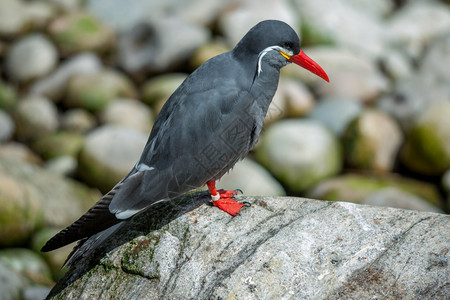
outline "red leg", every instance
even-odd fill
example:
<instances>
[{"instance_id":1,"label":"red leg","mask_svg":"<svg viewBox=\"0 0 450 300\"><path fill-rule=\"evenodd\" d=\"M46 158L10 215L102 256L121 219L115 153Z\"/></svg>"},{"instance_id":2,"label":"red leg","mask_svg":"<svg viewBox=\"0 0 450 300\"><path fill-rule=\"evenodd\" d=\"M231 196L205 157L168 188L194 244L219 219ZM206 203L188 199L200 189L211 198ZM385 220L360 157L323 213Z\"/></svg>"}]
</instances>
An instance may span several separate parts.
<instances>
[{"instance_id":1,"label":"red leg","mask_svg":"<svg viewBox=\"0 0 450 300\"><path fill-rule=\"evenodd\" d=\"M232 198L238 193L236 191L216 190L215 183L214 179L207 182L208 189L209 189L211 193L211 197L213 201L213 205L226 212L233 216L236 216L240 210L246 204L239 203Z\"/></svg>"}]
</instances>

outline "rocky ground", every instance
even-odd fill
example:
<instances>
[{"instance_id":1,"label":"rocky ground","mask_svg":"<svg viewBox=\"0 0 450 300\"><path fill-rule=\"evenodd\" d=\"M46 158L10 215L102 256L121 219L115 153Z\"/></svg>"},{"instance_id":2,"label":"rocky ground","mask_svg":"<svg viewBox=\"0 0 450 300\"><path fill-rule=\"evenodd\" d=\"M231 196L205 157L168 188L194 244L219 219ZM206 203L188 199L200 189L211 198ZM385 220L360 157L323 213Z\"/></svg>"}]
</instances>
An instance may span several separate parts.
<instances>
[{"instance_id":1,"label":"rocky ground","mask_svg":"<svg viewBox=\"0 0 450 300\"><path fill-rule=\"evenodd\" d=\"M149 211L130 222L103 243L96 253L87 256L62 278L49 295L49 299L226 299L446 299L450 291L450 278L448 234L450 230L450 218L443 214L360 205L344 202L335 202L286 197L254 197L240 196L239 200L251 203L251 207L243 209L239 218L233 218L205 205L198 207L209 196L203 192L174 199L177 205L167 204L158 208L164 213Z\"/></svg>"},{"instance_id":2,"label":"rocky ground","mask_svg":"<svg viewBox=\"0 0 450 300\"><path fill-rule=\"evenodd\" d=\"M100 0L48 0L44 1L0 0L0 289L3 297L31 299L40 299L63 273L59 269L71 247L43 255L38 250L50 236L73 221L128 172L139 156L157 113L170 95L189 73L210 57L231 49L249 28L261 20L270 18L284 20L301 34L303 50L326 70L330 78L330 85L294 65L284 68L277 93L268 114L265 127L256 149L219 182L221 187L242 189L246 195L290 195L444 213L449 213L450 203L450 1L412 0L408 1L244 0L239 1L201 0L140 1Z\"/></svg>"}]
</instances>

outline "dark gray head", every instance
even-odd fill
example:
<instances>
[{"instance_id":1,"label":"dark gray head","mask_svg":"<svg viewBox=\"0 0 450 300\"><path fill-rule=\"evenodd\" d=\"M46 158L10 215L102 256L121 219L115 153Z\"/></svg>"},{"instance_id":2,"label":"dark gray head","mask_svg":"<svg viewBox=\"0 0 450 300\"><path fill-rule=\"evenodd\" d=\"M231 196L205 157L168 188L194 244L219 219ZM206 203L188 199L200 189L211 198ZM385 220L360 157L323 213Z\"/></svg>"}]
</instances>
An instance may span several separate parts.
<instances>
[{"instance_id":1,"label":"dark gray head","mask_svg":"<svg viewBox=\"0 0 450 300\"><path fill-rule=\"evenodd\" d=\"M310 58L300 50L300 39L294 30L287 24L278 20L266 20L257 24L247 32L247 33L235 47L231 52L237 59L246 64L257 65L258 75L261 70L261 62L263 58L278 69L289 63L294 63L310 71L329 82L328 76L322 68Z\"/></svg>"},{"instance_id":2,"label":"dark gray head","mask_svg":"<svg viewBox=\"0 0 450 300\"><path fill-rule=\"evenodd\" d=\"M266 20L259 23L249 30L247 33L236 46L233 50L233 52L236 57L245 56L258 56L263 51L269 47L277 47L279 51L282 51L291 56L300 52L300 41L298 36L294 30L287 24L281 21L275 20Z\"/></svg>"}]
</instances>

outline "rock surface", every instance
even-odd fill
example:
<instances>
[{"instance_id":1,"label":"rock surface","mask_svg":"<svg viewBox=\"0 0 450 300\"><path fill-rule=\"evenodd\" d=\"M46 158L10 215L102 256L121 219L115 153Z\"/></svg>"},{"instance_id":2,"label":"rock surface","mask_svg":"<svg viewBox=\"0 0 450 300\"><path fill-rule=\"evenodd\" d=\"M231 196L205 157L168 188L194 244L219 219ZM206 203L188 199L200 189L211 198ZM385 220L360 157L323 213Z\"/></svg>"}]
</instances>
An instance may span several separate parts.
<instances>
[{"instance_id":1,"label":"rock surface","mask_svg":"<svg viewBox=\"0 0 450 300\"><path fill-rule=\"evenodd\" d=\"M29 21L26 10L24 9L24 5L22 1L16 0L0 0L0 36L5 37L12 36L21 32L28 25Z\"/></svg>"},{"instance_id":2,"label":"rock surface","mask_svg":"<svg viewBox=\"0 0 450 300\"><path fill-rule=\"evenodd\" d=\"M340 157L341 153L339 145L336 138L321 124L311 120L302 120L298 119L280 121L272 126L262 135L260 144L257 148L255 154L258 161L280 180L280 182L293 191L300 192L306 190L325 178L330 177L338 173L341 167Z\"/></svg>"},{"instance_id":3,"label":"rock surface","mask_svg":"<svg viewBox=\"0 0 450 300\"><path fill-rule=\"evenodd\" d=\"M16 89L11 85L7 83L0 80L0 108L2 109L9 110L13 108L16 105L18 98Z\"/></svg>"},{"instance_id":4,"label":"rock surface","mask_svg":"<svg viewBox=\"0 0 450 300\"><path fill-rule=\"evenodd\" d=\"M116 99L109 104L100 114L100 118L103 123L110 124L114 124L142 131L147 134L151 129L154 121L153 118L153 114L150 108L146 105L138 100L134 99L128 99L122 98L120 99Z\"/></svg>"},{"instance_id":5,"label":"rock surface","mask_svg":"<svg viewBox=\"0 0 450 300\"><path fill-rule=\"evenodd\" d=\"M84 51L105 52L111 50L115 37L115 33L107 26L88 13L82 12L75 12L61 16L53 21L50 25L48 29L50 35L60 50L63 55L68 55Z\"/></svg>"},{"instance_id":6,"label":"rock surface","mask_svg":"<svg viewBox=\"0 0 450 300\"><path fill-rule=\"evenodd\" d=\"M372 170L382 172L392 171L398 151L403 141L403 138L401 130L395 121L388 115L377 110L369 109L363 113L350 123L343 137L344 155L349 166L355 168Z\"/></svg>"},{"instance_id":7,"label":"rock surface","mask_svg":"<svg viewBox=\"0 0 450 300\"><path fill-rule=\"evenodd\" d=\"M57 52L55 48L48 38L41 34L30 34L13 45L6 60L6 69L8 70L8 74L13 78L19 81L25 81L45 75L53 69L57 62Z\"/></svg>"},{"instance_id":8,"label":"rock surface","mask_svg":"<svg viewBox=\"0 0 450 300\"><path fill-rule=\"evenodd\" d=\"M31 299L42 299L49 291L48 286L53 283L51 276L50 270L41 256L31 250L22 248L10 248L0 250L0 298L5 300L14 299L22 299L26 300ZM37 291L27 290L32 287L37 288L39 287L44 293L37 293ZM34 295L40 295L40 298L30 297ZM28 297L24 295L27 293Z\"/></svg>"},{"instance_id":9,"label":"rock surface","mask_svg":"<svg viewBox=\"0 0 450 300\"><path fill-rule=\"evenodd\" d=\"M80 183L54 174L35 166L6 156L0 159L0 174L2 181L0 191L16 197L15 198L6 196L6 200L13 206L18 206L25 202L23 216L29 220L36 214L41 214L34 218L39 221L37 225L42 225L56 227L60 228L68 225L86 211L91 206L99 196ZM5 223L0 224L2 231L7 228L9 218L13 218L13 222L20 222L19 218L15 219L10 212L4 210L7 204L0 203L0 219L5 220ZM32 227L27 231L29 235L34 228ZM15 231L10 231L9 236L13 235ZM26 223L22 223L21 226L26 226ZM19 244L12 243L14 246ZM30 202L33 206L29 205ZM0 240L4 241L1 237Z\"/></svg>"},{"instance_id":10,"label":"rock surface","mask_svg":"<svg viewBox=\"0 0 450 300\"><path fill-rule=\"evenodd\" d=\"M427 202L423 199L411 193L408 193L397 188L392 187L388 187L380 190L371 194L365 199L364 198L363 204L375 206L379 206L390 207L413 210L434 212L443 213L443 211Z\"/></svg>"},{"instance_id":11,"label":"rock surface","mask_svg":"<svg viewBox=\"0 0 450 300\"><path fill-rule=\"evenodd\" d=\"M321 99L308 116L312 119L317 121L323 124L335 134L335 135L340 136L343 134L349 123L361 113L363 109L363 107L361 103L355 99L348 98L334 97L330 97Z\"/></svg>"},{"instance_id":12,"label":"rock surface","mask_svg":"<svg viewBox=\"0 0 450 300\"><path fill-rule=\"evenodd\" d=\"M450 166L450 102L443 101L431 105L425 110L407 135L407 139L401 151L401 160L407 167L415 171L421 172L428 175L442 175Z\"/></svg>"},{"instance_id":13,"label":"rock surface","mask_svg":"<svg viewBox=\"0 0 450 300\"><path fill-rule=\"evenodd\" d=\"M63 97L69 78L75 75L86 75L101 72L102 64L99 58L92 53L81 53L81 54L74 56L59 66L56 70L46 77L41 79L33 84L31 88L31 93L35 95L42 95L56 102L58 100Z\"/></svg>"},{"instance_id":14,"label":"rock surface","mask_svg":"<svg viewBox=\"0 0 450 300\"><path fill-rule=\"evenodd\" d=\"M347 173L321 182L308 191L307 197L324 200L335 201L346 201L360 204L372 194L377 193L382 190L388 188L395 188L407 193L412 194L423 199L432 204L439 206L441 201L440 195L436 187L428 183L404 177L393 175L376 176L374 175L366 175Z\"/></svg>"},{"instance_id":15,"label":"rock surface","mask_svg":"<svg viewBox=\"0 0 450 300\"><path fill-rule=\"evenodd\" d=\"M12 136L15 130L15 125L11 117L7 113L0 109L0 143L2 143L8 141Z\"/></svg>"},{"instance_id":16,"label":"rock surface","mask_svg":"<svg viewBox=\"0 0 450 300\"><path fill-rule=\"evenodd\" d=\"M57 129L59 124L58 117L58 112L56 106L46 98L38 96L28 96L30 97L23 98L16 107L14 113L14 118L16 125L16 135L18 140L23 141L31 141L53 132Z\"/></svg>"},{"instance_id":17,"label":"rock surface","mask_svg":"<svg viewBox=\"0 0 450 300\"><path fill-rule=\"evenodd\" d=\"M116 125L104 125L94 130L87 135L79 157L79 175L89 184L98 187L103 193L107 192L128 173L139 158L147 140L147 135L137 130Z\"/></svg>"},{"instance_id":18,"label":"rock surface","mask_svg":"<svg viewBox=\"0 0 450 300\"><path fill-rule=\"evenodd\" d=\"M166 18L152 18L138 24L126 33L121 36L118 46L119 48L119 59L121 67L130 73L146 70L153 73L159 72L172 69L183 62L183 60L187 60L194 51L208 40L209 34L205 29L197 25L178 19L171 17ZM173 40L177 40L177 47L173 46Z\"/></svg>"},{"instance_id":19,"label":"rock surface","mask_svg":"<svg viewBox=\"0 0 450 300\"><path fill-rule=\"evenodd\" d=\"M103 109L112 101L117 98L122 97L135 98L135 89L133 83L122 73L112 70L104 70L99 72L90 74L78 74L71 76L67 84L67 96L64 100L64 104L69 107L83 108L93 112L97 112Z\"/></svg>"},{"instance_id":20,"label":"rock surface","mask_svg":"<svg viewBox=\"0 0 450 300\"><path fill-rule=\"evenodd\" d=\"M106 241L105 248L77 264L75 268L69 271L53 290L49 299L88 299L226 299L366 299L370 298L443 299L450 293L450 279L448 233L450 229L450 217L441 214L357 205L348 203L328 202L296 198L264 198L240 197L239 200L251 201L252 207L243 210L241 216L233 218L213 207L199 206L204 200L199 194L186 196L175 200L177 205L167 204L158 213L146 212Z\"/></svg>"}]
</instances>

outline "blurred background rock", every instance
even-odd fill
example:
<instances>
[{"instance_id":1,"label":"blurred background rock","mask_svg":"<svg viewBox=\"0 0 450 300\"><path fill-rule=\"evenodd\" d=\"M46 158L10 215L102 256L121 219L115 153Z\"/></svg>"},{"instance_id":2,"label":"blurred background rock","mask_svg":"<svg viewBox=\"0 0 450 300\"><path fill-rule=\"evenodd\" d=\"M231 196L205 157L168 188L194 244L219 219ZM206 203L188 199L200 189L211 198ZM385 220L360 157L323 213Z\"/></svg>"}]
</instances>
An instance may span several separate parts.
<instances>
[{"instance_id":1,"label":"blurred background rock","mask_svg":"<svg viewBox=\"0 0 450 300\"><path fill-rule=\"evenodd\" d=\"M62 273L59 269L69 251L68 247L43 255L38 250L50 236L76 219L134 165L145 143L154 120L165 101L188 74L210 57L231 49L249 28L262 19L280 19L290 24L302 37L302 47L329 73L330 85L294 65L283 69L278 91L268 113L264 131L254 152L224 177L223 184L229 188L240 188L248 195L291 195L449 213L450 202L450 1L426 0L333 1L321 0L211 0L126 1L116 0L0 0L0 281L1 299L41 299Z\"/></svg>"}]
</instances>

